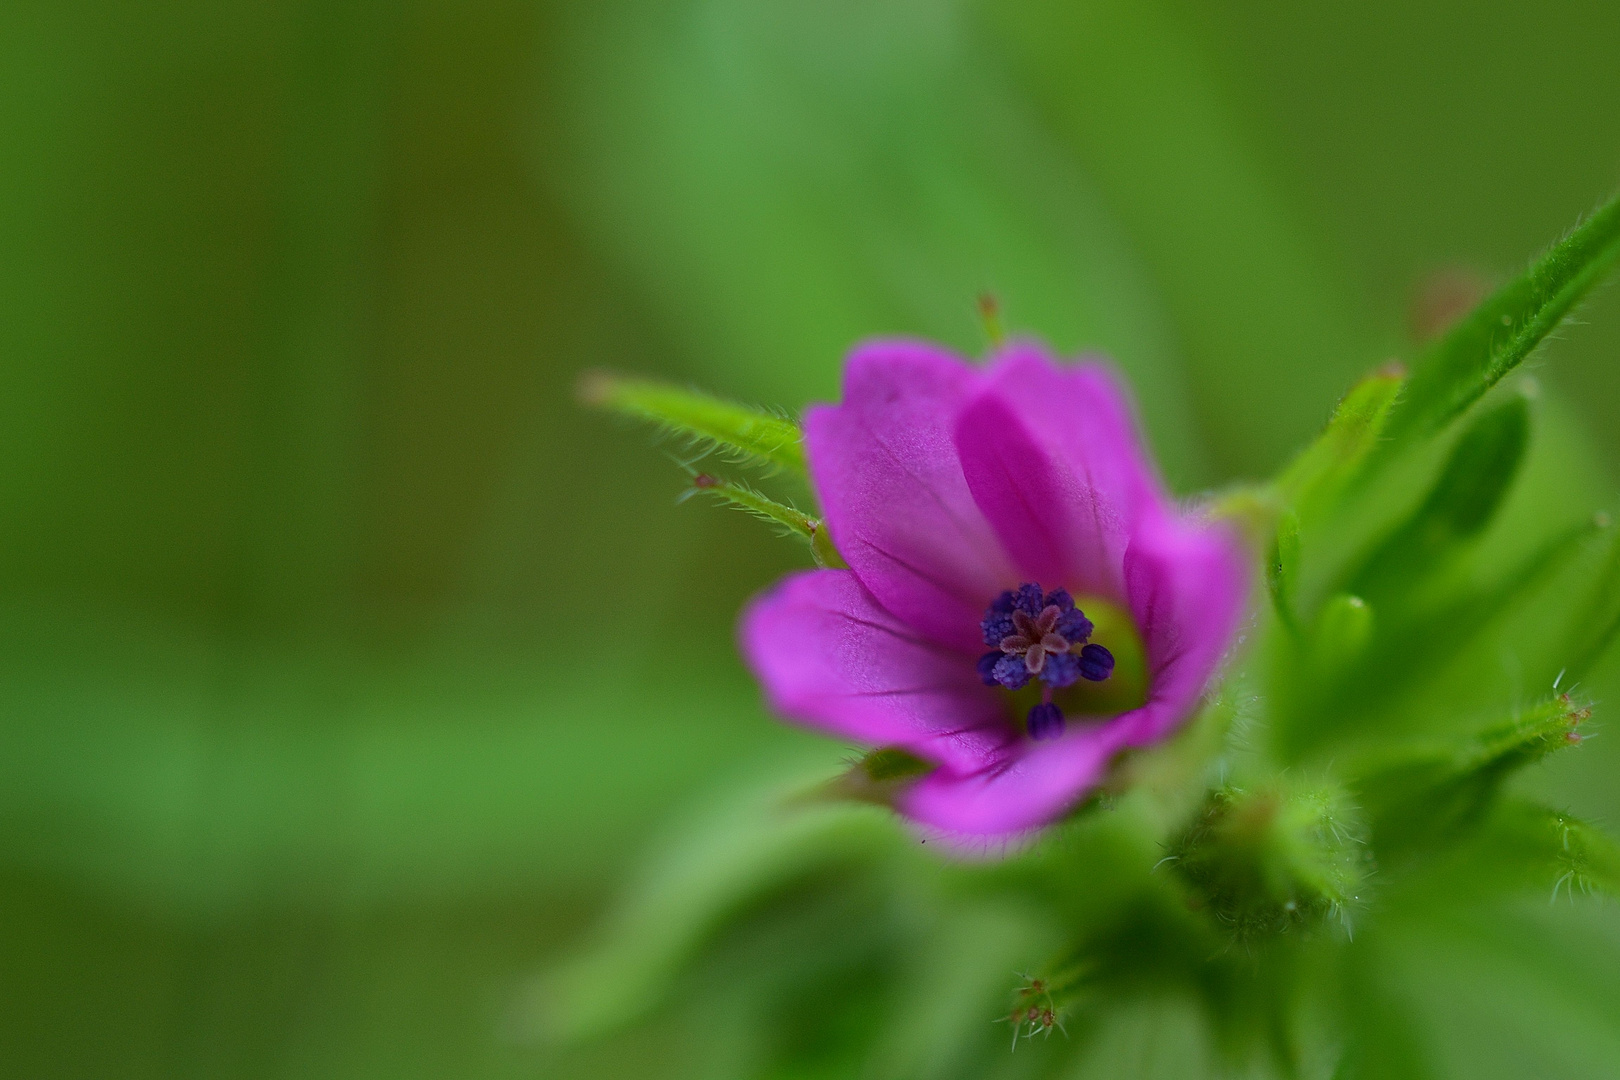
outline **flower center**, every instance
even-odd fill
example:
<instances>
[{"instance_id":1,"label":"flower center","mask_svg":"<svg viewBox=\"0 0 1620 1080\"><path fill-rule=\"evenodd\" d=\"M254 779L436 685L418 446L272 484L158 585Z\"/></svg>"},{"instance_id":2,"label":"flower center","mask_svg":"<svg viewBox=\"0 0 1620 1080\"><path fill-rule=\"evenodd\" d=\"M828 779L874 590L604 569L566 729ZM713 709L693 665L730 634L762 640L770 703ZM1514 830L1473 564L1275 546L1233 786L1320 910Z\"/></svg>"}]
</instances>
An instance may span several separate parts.
<instances>
[{"instance_id":1,"label":"flower center","mask_svg":"<svg viewBox=\"0 0 1620 1080\"><path fill-rule=\"evenodd\" d=\"M1017 691L1036 678L1043 684L1041 701L1029 709L1025 725L1032 739L1057 738L1066 726L1061 708L1051 700L1054 690L1072 686L1082 679L1098 683L1109 678L1116 664L1110 651L1101 645L1087 642L1095 626L1062 588L1043 593L1038 583L1024 583L1016 590L1005 591L992 601L981 623L983 641L993 649L978 660L978 671L985 684Z\"/></svg>"}]
</instances>

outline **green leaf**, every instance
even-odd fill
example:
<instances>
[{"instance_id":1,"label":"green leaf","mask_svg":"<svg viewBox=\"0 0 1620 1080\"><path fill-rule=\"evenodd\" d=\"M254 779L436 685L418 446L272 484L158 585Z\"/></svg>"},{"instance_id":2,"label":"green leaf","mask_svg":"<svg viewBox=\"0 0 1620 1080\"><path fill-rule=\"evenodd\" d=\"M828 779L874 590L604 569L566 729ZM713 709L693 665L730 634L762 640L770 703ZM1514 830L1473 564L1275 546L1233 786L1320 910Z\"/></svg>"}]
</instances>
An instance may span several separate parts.
<instances>
[{"instance_id":1,"label":"green leaf","mask_svg":"<svg viewBox=\"0 0 1620 1080\"><path fill-rule=\"evenodd\" d=\"M1476 419L1457 442L1430 493L1411 515L1376 547L1353 575L1348 589L1382 606L1389 597L1409 594L1416 583L1431 574L1482 532L1495 514L1517 474L1528 446L1530 429L1530 404L1524 395L1517 395Z\"/></svg>"},{"instance_id":2,"label":"green leaf","mask_svg":"<svg viewBox=\"0 0 1620 1080\"><path fill-rule=\"evenodd\" d=\"M521 1008L520 1027L556 1044L580 1040L628 1025L661 1003L671 984L722 928L760 898L782 894L832 867L861 867L885 852L895 855L900 835L887 817L848 803L839 806L786 796L781 786L771 786L718 805L661 848L657 859L607 920L598 939L542 978Z\"/></svg>"},{"instance_id":3,"label":"green leaf","mask_svg":"<svg viewBox=\"0 0 1620 1080\"><path fill-rule=\"evenodd\" d=\"M1522 275L1500 288L1418 359L1404 399L1393 418L1390 431L1397 439L1432 434L1462 413L1517 366L1568 316L1577 302L1605 275L1620 254L1620 197L1609 201L1545 254Z\"/></svg>"},{"instance_id":4,"label":"green leaf","mask_svg":"<svg viewBox=\"0 0 1620 1080\"><path fill-rule=\"evenodd\" d=\"M1342 594L1325 604L1312 645L1316 678L1296 687L1303 696L1277 731L1282 751L1289 757L1340 739L1375 740L1395 735L1388 723L1403 716L1392 704L1446 676L1451 664L1490 628L1515 611L1567 565L1606 521L1596 517L1577 523L1548 539L1495 581L1418 613L1405 612L1405 618L1386 618L1384 609L1377 609L1377 624L1359 638L1329 640L1329 606L1348 603L1348 594ZM1344 658L1338 665L1331 662L1335 656ZM1356 640L1365 643L1357 654Z\"/></svg>"},{"instance_id":5,"label":"green leaf","mask_svg":"<svg viewBox=\"0 0 1620 1080\"><path fill-rule=\"evenodd\" d=\"M1285 511L1279 519L1276 534L1266 566L1268 588L1275 611L1284 625L1292 632L1297 632L1297 624L1294 612L1293 596L1297 581L1299 557L1299 517L1291 511Z\"/></svg>"},{"instance_id":6,"label":"green leaf","mask_svg":"<svg viewBox=\"0 0 1620 1080\"><path fill-rule=\"evenodd\" d=\"M803 480L807 475L802 432L796 423L780 415L655 380L626 377L598 371L584 373L577 392L585 403L651 422L703 445L714 445L742 460L787 471Z\"/></svg>"},{"instance_id":7,"label":"green leaf","mask_svg":"<svg viewBox=\"0 0 1620 1080\"><path fill-rule=\"evenodd\" d=\"M1485 820L1504 782L1515 772L1553 752L1579 744L1583 740L1577 727L1591 715L1589 709L1575 705L1567 694L1560 694L1524 709L1500 723L1445 746L1435 746L1401 754L1365 771L1358 787L1374 824L1374 835L1381 855L1447 842L1473 830Z\"/></svg>"},{"instance_id":8,"label":"green leaf","mask_svg":"<svg viewBox=\"0 0 1620 1080\"><path fill-rule=\"evenodd\" d=\"M1530 803L1516 800L1502 804L1493 815L1485 838L1489 859L1501 871L1507 871L1528 886L1551 890L1553 900L1563 891L1570 896L1600 892L1620 897L1620 845L1598 827L1568 814Z\"/></svg>"},{"instance_id":9,"label":"green leaf","mask_svg":"<svg viewBox=\"0 0 1620 1080\"><path fill-rule=\"evenodd\" d=\"M1567 663L1559 679L1563 685L1573 685L1582 680L1607 650L1620 630L1620 535L1616 535L1601 571L1588 591L1588 601L1570 624L1566 649ZM1596 520L1600 527L1608 524L1607 515L1599 515Z\"/></svg>"}]
</instances>

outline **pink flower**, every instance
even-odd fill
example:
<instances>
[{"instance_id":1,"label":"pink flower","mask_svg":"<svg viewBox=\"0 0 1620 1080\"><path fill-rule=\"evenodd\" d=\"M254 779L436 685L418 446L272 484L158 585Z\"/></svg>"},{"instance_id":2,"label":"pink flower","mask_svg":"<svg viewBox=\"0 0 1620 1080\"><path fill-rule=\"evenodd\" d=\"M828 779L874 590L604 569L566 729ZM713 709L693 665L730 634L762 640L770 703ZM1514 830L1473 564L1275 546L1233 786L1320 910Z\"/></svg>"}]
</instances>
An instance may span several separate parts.
<instances>
[{"instance_id":1,"label":"pink flower","mask_svg":"<svg viewBox=\"0 0 1620 1080\"><path fill-rule=\"evenodd\" d=\"M1098 783L1116 752L1164 739L1196 707L1241 621L1249 587L1248 559L1234 530L1180 511L1165 491L1137 430L1128 396L1103 362L1059 365L1032 343L1014 344L981 370L925 343L878 340L856 349L846 369L842 404L811 408L805 422L810 467L832 537L851 569L798 572L752 602L741 620L742 648L775 710L810 726L863 743L901 748L937 766L898 793L896 808L915 822L968 844L1013 836L1055 821ZM1123 704L1101 693L1119 652L1122 674L1134 648L1136 686ZM1087 637L1112 610L1114 652Z\"/></svg>"}]
</instances>

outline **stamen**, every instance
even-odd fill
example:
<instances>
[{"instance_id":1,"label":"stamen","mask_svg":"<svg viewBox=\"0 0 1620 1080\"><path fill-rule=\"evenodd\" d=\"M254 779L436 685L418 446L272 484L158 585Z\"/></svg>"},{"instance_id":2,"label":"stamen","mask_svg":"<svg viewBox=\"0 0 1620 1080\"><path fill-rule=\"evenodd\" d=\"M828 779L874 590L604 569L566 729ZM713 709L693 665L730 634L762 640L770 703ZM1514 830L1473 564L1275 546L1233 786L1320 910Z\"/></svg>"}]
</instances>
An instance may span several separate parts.
<instances>
[{"instance_id":1,"label":"stamen","mask_svg":"<svg viewBox=\"0 0 1620 1080\"><path fill-rule=\"evenodd\" d=\"M994 666L993 673L997 683L1010 690L1020 689L1029 681L1031 674L1027 669L1024 657L1017 655L1003 654Z\"/></svg>"},{"instance_id":2,"label":"stamen","mask_svg":"<svg viewBox=\"0 0 1620 1080\"><path fill-rule=\"evenodd\" d=\"M1026 727L1031 739L1038 741L1056 739L1064 733L1065 720L1059 707L1050 701L1045 701L1030 708L1026 720Z\"/></svg>"},{"instance_id":3,"label":"stamen","mask_svg":"<svg viewBox=\"0 0 1620 1080\"><path fill-rule=\"evenodd\" d=\"M1045 594L1037 583L1023 583L1018 589L1002 592L990 604L980 624L983 640L993 651L982 655L977 664L978 675L986 685L999 685L1013 691L1022 687L1033 677L1039 676L1049 689L1070 686L1082 678L1098 682L1109 677L1113 667L1112 655L1100 646L1081 648L1094 628L1066 590L1057 589Z\"/></svg>"},{"instance_id":4,"label":"stamen","mask_svg":"<svg viewBox=\"0 0 1620 1080\"><path fill-rule=\"evenodd\" d=\"M1084 646L1079 655L1079 670L1081 675L1089 681L1104 681L1111 675L1115 664L1114 657L1106 648L1098 644L1092 643Z\"/></svg>"}]
</instances>

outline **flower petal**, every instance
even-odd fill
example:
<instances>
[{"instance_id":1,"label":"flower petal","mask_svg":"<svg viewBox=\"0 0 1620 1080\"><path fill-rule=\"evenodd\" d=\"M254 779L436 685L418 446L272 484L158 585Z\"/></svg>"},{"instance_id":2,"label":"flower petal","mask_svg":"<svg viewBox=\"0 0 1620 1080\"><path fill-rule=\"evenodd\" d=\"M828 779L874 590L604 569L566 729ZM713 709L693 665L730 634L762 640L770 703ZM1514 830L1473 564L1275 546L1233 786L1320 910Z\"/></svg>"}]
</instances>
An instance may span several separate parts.
<instances>
[{"instance_id":1,"label":"flower petal","mask_svg":"<svg viewBox=\"0 0 1620 1080\"><path fill-rule=\"evenodd\" d=\"M997 692L984 686L973 656L964 656L925 638L885 610L850 570L815 570L792 575L774 589L755 599L744 613L740 631L742 649L775 711L819 729L870 744L899 746L919 756L957 770L975 770L994 759L1012 739Z\"/></svg>"},{"instance_id":2,"label":"flower petal","mask_svg":"<svg viewBox=\"0 0 1620 1080\"><path fill-rule=\"evenodd\" d=\"M1104 723L1068 731L1059 741L1012 744L997 762L973 772L942 768L922 779L903 795L897 807L906 815L963 841L1008 839L1053 822L1080 801L1101 780L1110 759L1119 749L1156 742L1188 718L1216 669L1242 617L1249 586L1249 569L1240 539L1228 527L1191 520L1166 519L1139 530L1125 556L1124 579L1129 605L1141 631L1151 672L1149 699L1143 706Z\"/></svg>"},{"instance_id":3,"label":"flower petal","mask_svg":"<svg viewBox=\"0 0 1620 1080\"><path fill-rule=\"evenodd\" d=\"M1105 364L1095 362L1059 367L1033 344L1020 343L1004 351L982 386L965 405L954 431L964 473L976 501L1024 576L1122 600L1125 588L1119 569L1132 531L1142 519L1169 516L1173 507L1147 455L1127 397Z\"/></svg>"},{"instance_id":4,"label":"flower petal","mask_svg":"<svg viewBox=\"0 0 1620 1080\"><path fill-rule=\"evenodd\" d=\"M987 604L1015 578L1010 561L966 486L953 437L953 418L984 376L950 354L920 343L888 341L864 345L849 358L841 404L812 408L804 418L812 476L835 544L861 581L891 613L934 640L973 653L982 645L979 625Z\"/></svg>"},{"instance_id":5,"label":"flower petal","mask_svg":"<svg viewBox=\"0 0 1620 1080\"><path fill-rule=\"evenodd\" d=\"M1128 604L1142 638L1150 674L1149 699L1141 708L1113 720L1125 745L1141 745L1162 738L1188 716L1216 670L1242 620L1250 584L1249 561L1241 539L1230 525L1178 518L1139 529L1125 555L1124 566Z\"/></svg>"},{"instance_id":6,"label":"flower petal","mask_svg":"<svg viewBox=\"0 0 1620 1080\"><path fill-rule=\"evenodd\" d=\"M1069 809L1100 780L1111 756L1121 745L1109 725L1094 725L1081 728L1073 727L1057 740L1026 743L988 768L967 774L943 768L925 777L903 793L896 805L903 814L960 840L1009 838L1051 823Z\"/></svg>"}]
</instances>

